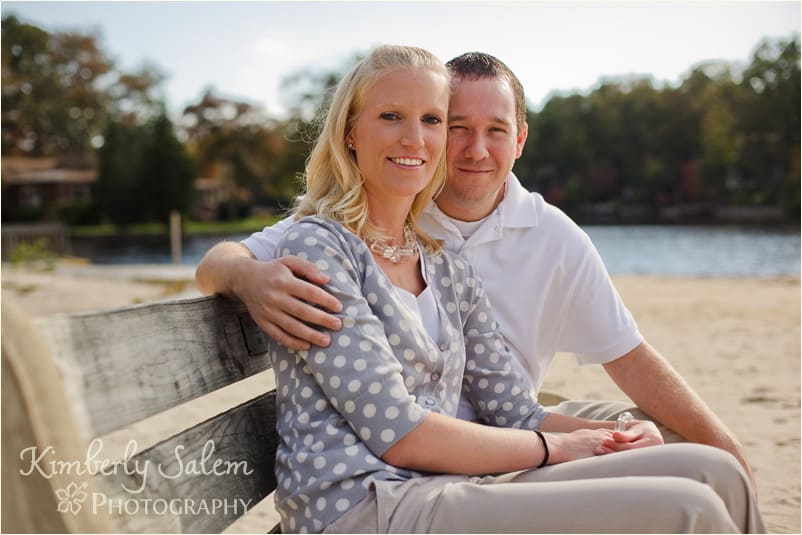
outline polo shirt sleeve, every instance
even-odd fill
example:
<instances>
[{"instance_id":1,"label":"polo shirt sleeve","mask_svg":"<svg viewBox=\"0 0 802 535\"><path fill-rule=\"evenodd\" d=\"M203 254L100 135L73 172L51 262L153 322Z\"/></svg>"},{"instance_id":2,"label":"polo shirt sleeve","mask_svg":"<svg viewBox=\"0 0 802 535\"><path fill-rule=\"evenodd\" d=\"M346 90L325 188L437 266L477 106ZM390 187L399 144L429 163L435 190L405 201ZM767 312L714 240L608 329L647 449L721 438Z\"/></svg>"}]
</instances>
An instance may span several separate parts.
<instances>
[{"instance_id":1,"label":"polo shirt sleeve","mask_svg":"<svg viewBox=\"0 0 802 535\"><path fill-rule=\"evenodd\" d=\"M282 235L294 222L294 216L289 216L279 221L272 226L264 227L262 231L256 232L251 235L240 242L252 253L257 260L266 261L272 260L276 258L275 252L277 244Z\"/></svg>"},{"instance_id":2,"label":"polo shirt sleeve","mask_svg":"<svg viewBox=\"0 0 802 535\"><path fill-rule=\"evenodd\" d=\"M463 327L466 357L463 390L475 409L479 419L490 425L528 429L537 429L548 412L538 403L535 389L530 377L521 371L519 366L514 365L514 357L508 349L500 332L484 288L470 265L460 260L456 260L456 269L465 271L465 286L473 291L465 293L471 301L459 307L465 310L463 317Z\"/></svg>"},{"instance_id":3,"label":"polo shirt sleeve","mask_svg":"<svg viewBox=\"0 0 802 535\"><path fill-rule=\"evenodd\" d=\"M604 265L602 258L586 233L577 227L569 251L573 259L563 264L572 266L571 286L564 297L560 323L561 327L558 338L558 350L573 353L580 364L602 364L617 359L635 348L643 339L635 321L616 289Z\"/></svg>"},{"instance_id":4,"label":"polo shirt sleeve","mask_svg":"<svg viewBox=\"0 0 802 535\"><path fill-rule=\"evenodd\" d=\"M362 290L366 277L379 276L375 270L368 270L363 259L368 250L357 238L340 231L330 223L314 219L304 219L294 225L277 243L278 256L297 255L314 263L331 278L324 288L343 304L343 312L338 315L342 321L342 330L332 334L332 341L329 347L296 352L296 356L305 362L304 372L312 375L325 398L339 412L375 456L380 457L392 446L421 423L430 412L417 404L405 386L401 366L394 356L383 324L373 312Z\"/></svg>"}]
</instances>

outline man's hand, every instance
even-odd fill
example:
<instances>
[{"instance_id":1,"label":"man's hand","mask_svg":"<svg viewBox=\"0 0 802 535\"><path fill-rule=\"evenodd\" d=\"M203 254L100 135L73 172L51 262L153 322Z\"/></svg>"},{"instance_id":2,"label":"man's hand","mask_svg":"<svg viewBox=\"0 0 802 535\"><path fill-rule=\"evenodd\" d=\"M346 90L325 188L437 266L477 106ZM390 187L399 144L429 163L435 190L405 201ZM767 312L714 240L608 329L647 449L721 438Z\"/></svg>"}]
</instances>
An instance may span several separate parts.
<instances>
[{"instance_id":1,"label":"man's hand","mask_svg":"<svg viewBox=\"0 0 802 535\"><path fill-rule=\"evenodd\" d=\"M603 454L634 449L663 444L663 437L654 422L639 420L634 422L624 431L615 431L611 438L605 440L602 446L596 453Z\"/></svg>"},{"instance_id":2,"label":"man's hand","mask_svg":"<svg viewBox=\"0 0 802 535\"><path fill-rule=\"evenodd\" d=\"M319 286L328 281L328 277L312 263L294 256L290 256L266 262L252 260L238 269L239 276L233 281L235 294L243 301L255 322L274 340L287 347L297 349L309 349L311 345L328 346L331 341L330 335L317 328L338 331L342 325L340 319L326 312L326 310L336 313L341 311L342 307L339 301Z\"/></svg>"},{"instance_id":3,"label":"man's hand","mask_svg":"<svg viewBox=\"0 0 802 535\"><path fill-rule=\"evenodd\" d=\"M219 293L238 298L243 302L257 325L280 344L293 349L309 349L311 345L326 346L331 342L330 335L318 329L338 330L342 327L340 319L330 314L340 312L342 307L338 300L319 286L328 282L328 276L312 263L297 257L292 256L270 261L260 261L255 259L247 248L236 242L222 242L210 249L199 264L196 273L196 284L200 292L206 295Z\"/></svg>"},{"instance_id":4,"label":"man's hand","mask_svg":"<svg viewBox=\"0 0 802 535\"><path fill-rule=\"evenodd\" d=\"M679 434L689 441L718 447L733 454L741 464L749 477L753 490L757 494L756 480L749 464L746 459L742 446L735 436L660 353L645 341L625 355L604 365L605 370L624 393L634 402L637 407L658 422Z\"/></svg>"}]
</instances>

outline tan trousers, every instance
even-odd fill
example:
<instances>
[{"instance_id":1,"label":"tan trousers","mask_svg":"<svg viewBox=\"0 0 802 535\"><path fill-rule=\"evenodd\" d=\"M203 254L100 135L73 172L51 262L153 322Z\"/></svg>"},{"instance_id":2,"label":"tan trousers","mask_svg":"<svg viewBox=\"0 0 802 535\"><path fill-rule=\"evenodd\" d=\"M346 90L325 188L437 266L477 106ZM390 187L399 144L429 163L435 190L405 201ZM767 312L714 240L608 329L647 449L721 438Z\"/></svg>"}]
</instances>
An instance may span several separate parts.
<instances>
[{"instance_id":1,"label":"tan trousers","mask_svg":"<svg viewBox=\"0 0 802 535\"><path fill-rule=\"evenodd\" d=\"M710 533L765 532L764 524L742 468L730 454L712 447L695 444L670 444L569 462L542 468L495 476L476 477L443 475L400 481L375 482L365 500L327 527L326 533Z\"/></svg>"}]
</instances>

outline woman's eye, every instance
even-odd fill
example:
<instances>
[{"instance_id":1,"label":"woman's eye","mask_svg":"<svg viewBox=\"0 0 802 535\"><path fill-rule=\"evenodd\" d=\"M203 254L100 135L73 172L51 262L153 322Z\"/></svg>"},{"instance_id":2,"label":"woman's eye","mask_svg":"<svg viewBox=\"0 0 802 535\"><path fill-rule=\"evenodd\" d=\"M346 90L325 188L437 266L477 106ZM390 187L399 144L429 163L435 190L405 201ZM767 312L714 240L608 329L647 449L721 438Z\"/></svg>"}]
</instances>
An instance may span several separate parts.
<instances>
[{"instance_id":1,"label":"woman's eye","mask_svg":"<svg viewBox=\"0 0 802 535\"><path fill-rule=\"evenodd\" d=\"M398 119L398 114L394 112L384 112L380 114L380 118L386 120L393 120Z\"/></svg>"},{"instance_id":2,"label":"woman's eye","mask_svg":"<svg viewBox=\"0 0 802 535\"><path fill-rule=\"evenodd\" d=\"M427 123L433 125L441 124L442 123L442 119L440 117L436 116L427 116L422 120Z\"/></svg>"}]
</instances>

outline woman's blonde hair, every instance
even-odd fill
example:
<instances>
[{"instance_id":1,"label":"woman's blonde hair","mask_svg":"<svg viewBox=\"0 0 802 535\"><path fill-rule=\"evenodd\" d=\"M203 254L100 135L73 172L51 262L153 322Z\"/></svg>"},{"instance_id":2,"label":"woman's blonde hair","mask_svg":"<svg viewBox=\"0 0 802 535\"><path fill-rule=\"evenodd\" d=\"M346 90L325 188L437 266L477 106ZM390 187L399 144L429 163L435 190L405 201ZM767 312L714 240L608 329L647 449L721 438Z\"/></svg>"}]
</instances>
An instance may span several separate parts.
<instances>
[{"instance_id":1,"label":"woman's blonde hair","mask_svg":"<svg viewBox=\"0 0 802 535\"><path fill-rule=\"evenodd\" d=\"M307 192L296 200L296 219L308 215L317 215L335 220L352 232L360 236L381 234L368 221L367 197L362 186L364 179L358 167L354 153L347 148L347 139L363 107L366 95L381 77L396 70L409 68L429 70L442 75L449 88L449 74L444 64L433 54L421 48L405 46L384 45L373 49L369 55L357 63L340 81L335 92L321 131L307 161L304 178ZM406 222L420 238L427 250L438 252L441 245L418 227L417 219L423 209L441 190L445 181L445 151L438 162L433 178L422 191L416 195Z\"/></svg>"}]
</instances>

